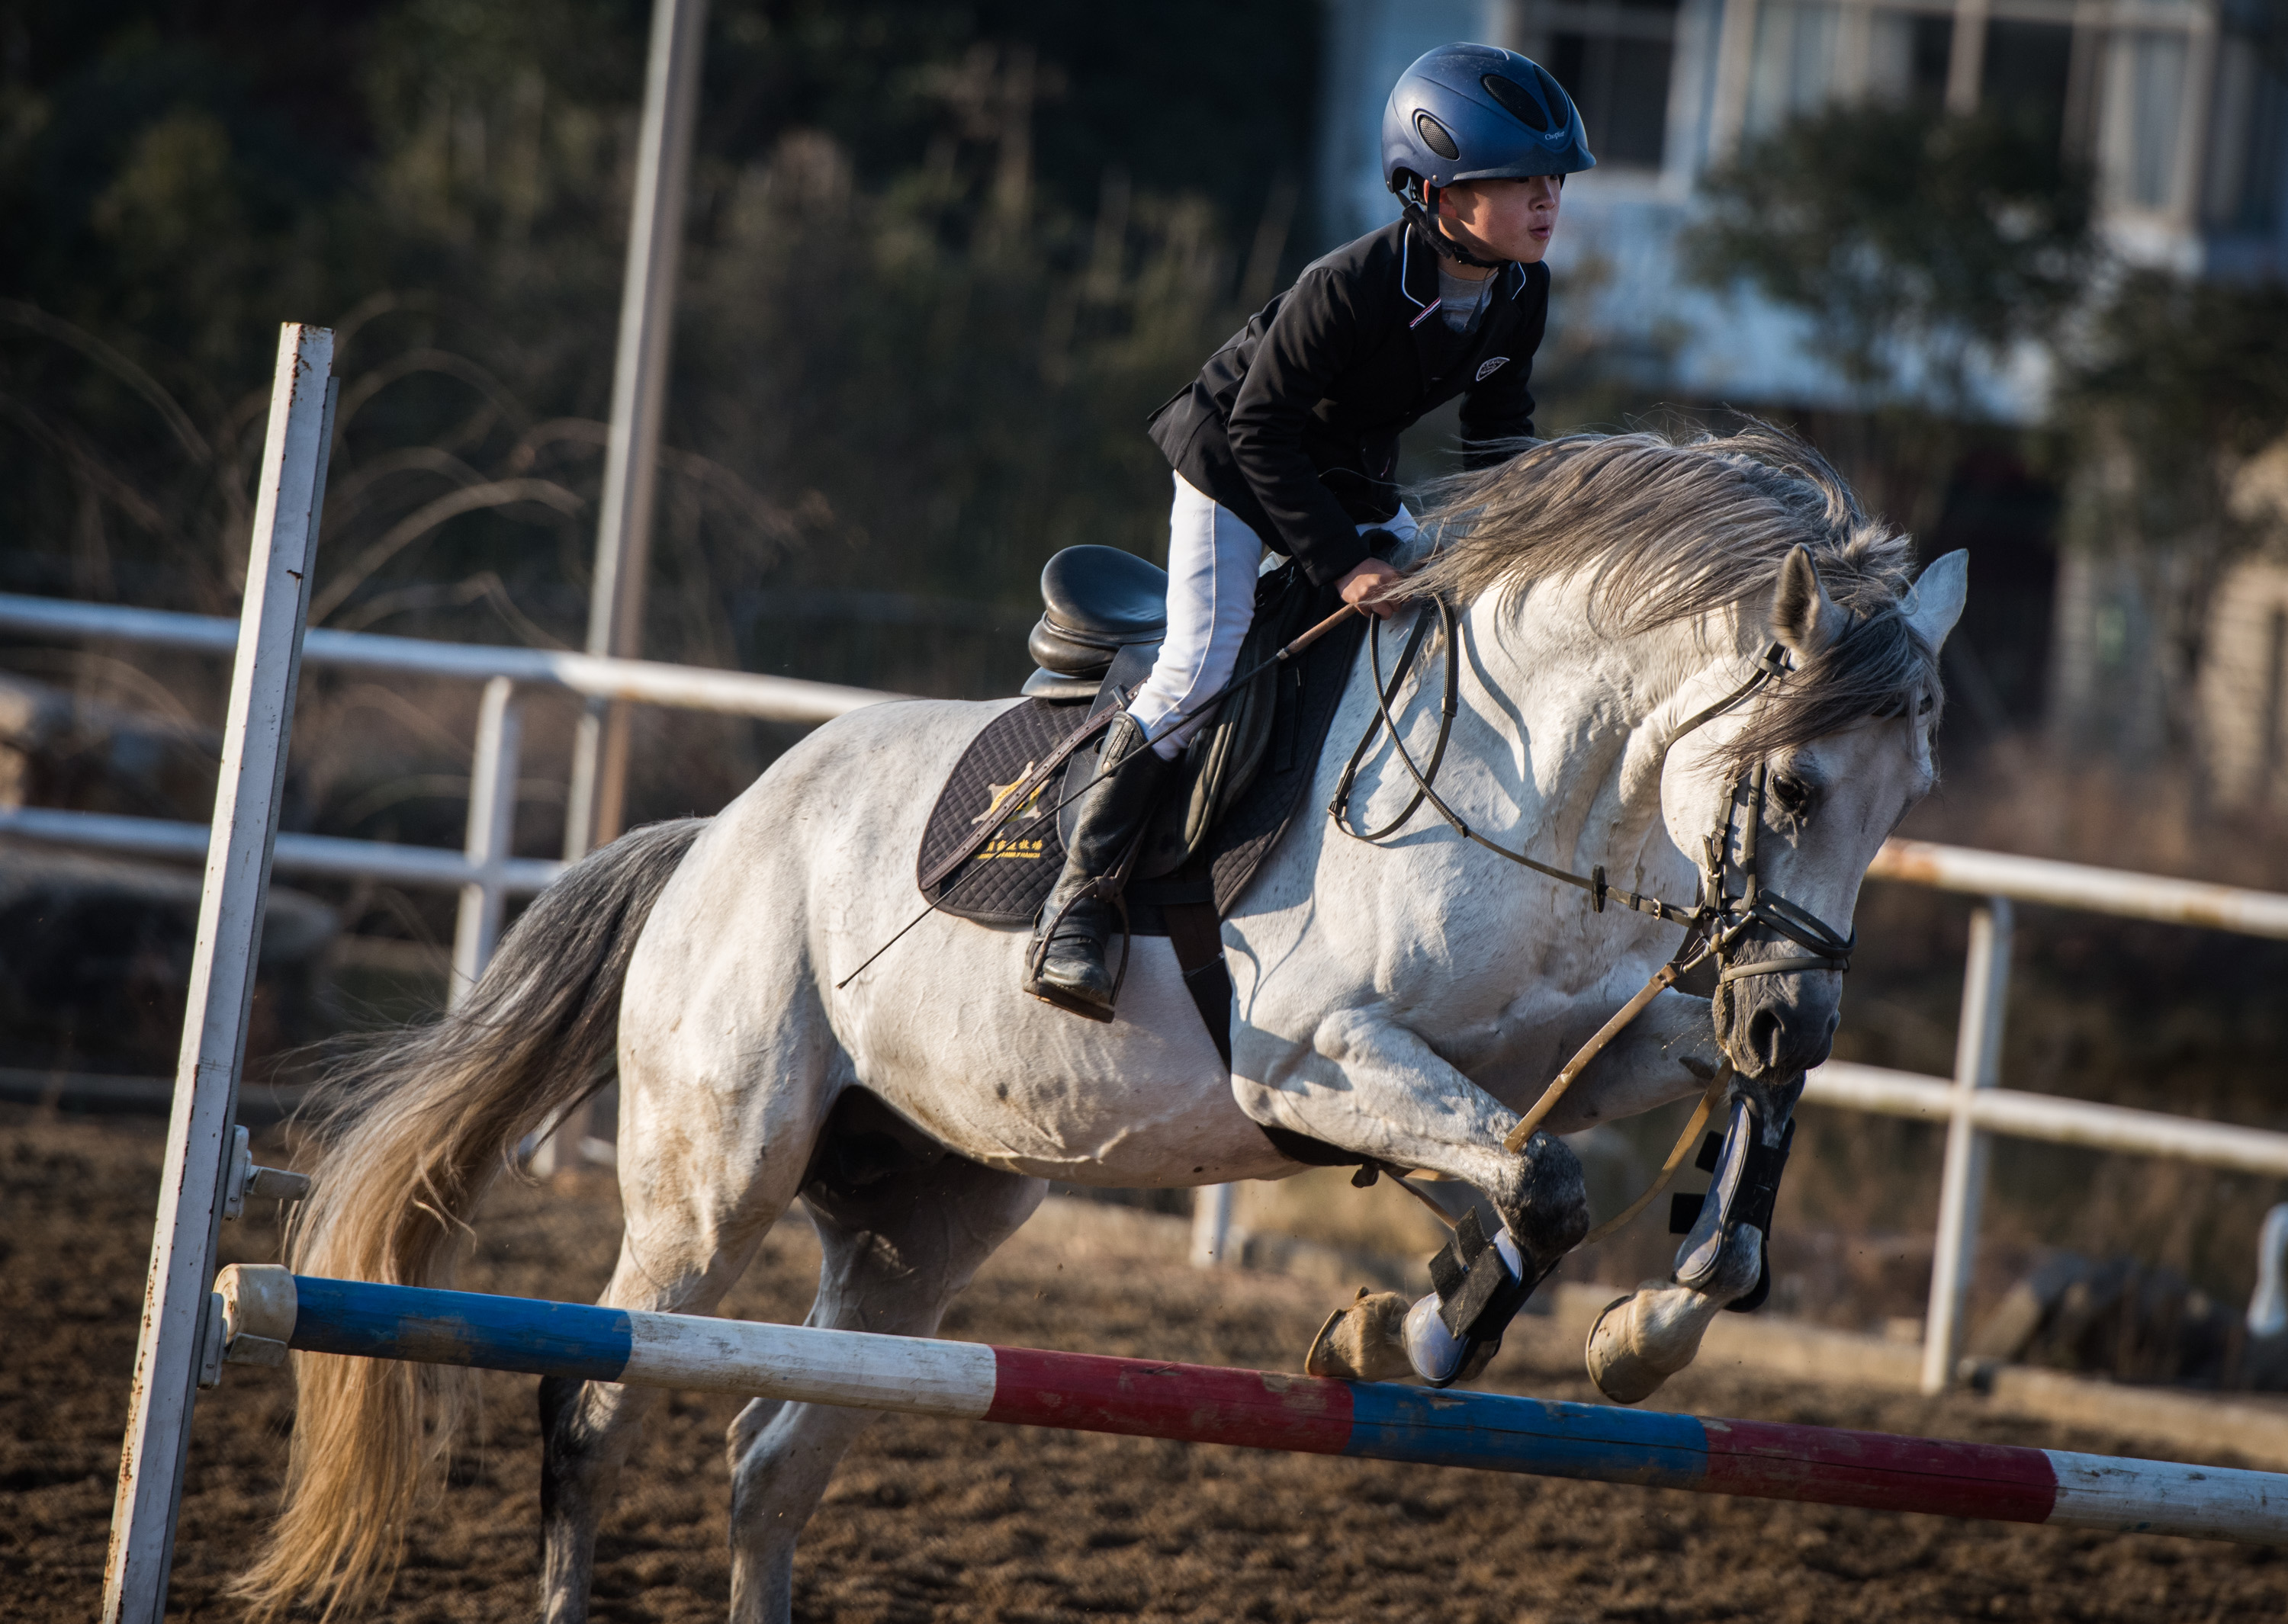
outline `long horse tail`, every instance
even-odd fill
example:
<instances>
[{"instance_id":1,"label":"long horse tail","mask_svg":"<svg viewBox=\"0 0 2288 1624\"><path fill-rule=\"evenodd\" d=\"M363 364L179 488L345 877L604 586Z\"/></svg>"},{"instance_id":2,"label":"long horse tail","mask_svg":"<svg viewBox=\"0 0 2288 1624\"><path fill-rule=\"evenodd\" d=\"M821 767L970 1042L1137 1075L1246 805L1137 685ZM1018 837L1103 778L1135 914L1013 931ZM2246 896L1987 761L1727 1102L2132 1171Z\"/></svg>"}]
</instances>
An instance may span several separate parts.
<instances>
[{"instance_id":1,"label":"long horse tail","mask_svg":"<svg viewBox=\"0 0 2288 1624\"><path fill-rule=\"evenodd\" d=\"M464 1003L439 1019L361 1039L328 1074L317 1109L322 1153L287 1246L288 1261L298 1273L433 1287L449 1287L470 1218L526 1135L560 1120L615 1075L620 1000L633 946L657 899L705 824L688 820L638 829L571 867L529 906ZM409 1518L452 1446L465 1400L466 1373L393 1360L294 1354L298 1396L282 1513L257 1561L233 1586L259 1619L314 1601L329 1615L363 1609L385 1593L401 1557Z\"/></svg>"}]
</instances>

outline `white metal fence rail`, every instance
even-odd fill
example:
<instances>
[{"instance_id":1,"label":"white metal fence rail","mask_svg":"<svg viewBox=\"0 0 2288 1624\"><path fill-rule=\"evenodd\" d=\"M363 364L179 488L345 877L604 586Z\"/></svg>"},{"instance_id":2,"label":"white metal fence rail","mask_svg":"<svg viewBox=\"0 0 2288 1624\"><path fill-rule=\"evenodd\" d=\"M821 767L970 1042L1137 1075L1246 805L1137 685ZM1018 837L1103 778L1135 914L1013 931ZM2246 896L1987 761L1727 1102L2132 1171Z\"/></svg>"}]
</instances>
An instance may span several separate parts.
<instances>
[{"instance_id":1,"label":"white metal fence rail","mask_svg":"<svg viewBox=\"0 0 2288 1624\"><path fill-rule=\"evenodd\" d=\"M555 690L587 697L810 725L903 695L790 678L554 651L469 645L313 628L306 635L302 659L312 665L485 683L473 763L466 841L463 852L294 833L277 836L274 867L286 874L376 877L408 886L458 888L462 893L453 954L457 995L489 962L507 897L538 892L562 869L559 861L510 856L520 752L519 689ZM228 656L236 649L237 623L224 618L0 593L0 631L91 641L112 641ZM140 855L203 860L210 835L206 825L28 807L0 809L0 835Z\"/></svg>"},{"instance_id":2,"label":"white metal fence rail","mask_svg":"<svg viewBox=\"0 0 2288 1624\"><path fill-rule=\"evenodd\" d=\"M1810 1074L1806 1102L1948 1124L1924 1363L1924 1386L1934 1392L1954 1380L1964 1302L1976 1247L1988 1137L1996 1135L2174 1159L2242 1172L2288 1177L2288 1134L2006 1089L1998 1086L2015 901L2288 940L2288 896L1919 842L1892 840L1881 850L1869 877L1980 896L1974 915L1955 1072L1951 1080L1834 1061ZM373 877L462 891L453 960L456 996L481 972L498 936L504 899L544 889L562 864L509 855L519 754L518 690L524 687L795 723L815 723L902 695L788 678L563 653L311 630L303 659L314 664L484 682L473 765L466 844L462 852L302 834L279 834L274 860L280 872ZM226 619L0 594L0 631L230 654L239 629ZM210 831L202 825L35 808L0 809L0 834L75 846L195 860L206 854ZM1228 1191L1204 1192L1194 1255L1202 1261L1227 1256Z\"/></svg>"},{"instance_id":3,"label":"white metal fence rail","mask_svg":"<svg viewBox=\"0 0 2288 1624\"><path fill-rule=\"evenodd\" d=\"M1956 1380L1965 1300L1975 1256L1989 1137L1994 1135L2179 1160L2238 1171L2288 1177L2288 1134L2002 1089L1999 1081L2013 932L2012 903L2023 902L2288 940L2288 896L1895 838L1880 852L1869 876L1982 896L1973 917L1953 1079L1942 1079L1833 1061L1811 1073L1804 1096L1806 1102L1948 1123L1939 1215L1923 1351L1922 1386L1934 1393Z\"/></svg>"}]
</instances>

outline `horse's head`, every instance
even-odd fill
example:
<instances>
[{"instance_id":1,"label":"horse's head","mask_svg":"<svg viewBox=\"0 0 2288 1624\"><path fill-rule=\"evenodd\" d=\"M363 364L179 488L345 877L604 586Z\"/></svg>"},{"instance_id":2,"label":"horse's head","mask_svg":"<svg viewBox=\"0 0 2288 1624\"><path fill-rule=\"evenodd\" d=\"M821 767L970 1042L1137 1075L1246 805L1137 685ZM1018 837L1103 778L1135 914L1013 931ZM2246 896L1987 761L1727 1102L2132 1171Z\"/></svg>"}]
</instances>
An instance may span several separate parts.
<instances>
[{"instance_id":1,"label":"horse's head","mask_svg":"<svg viewBox=\"0 0 2288 1624\"><path fill-rule=\"evenodd\" d=\"M1674 855L1702 870L1703 892L1728 901L1718 928L1727 974L1714 992L1715 1028L1737 1071L1752 1084L1781 1089L1826 1057L1838 1017L1842 969L1859 883L1881 842L1934 780L1931 741L1942 699L1938 653L1963 606L1965 557L1951 553L1914 582L1909 539L1862 509L1846 481L1811 448L1782 430L1752 422L1731 435L1581 434L1527 445L1505 462L1448 481L1426 519L1438 551L1407 590L1456 604L1495 604L1491 636L1474 646L1490 688L1511 693L1539 686L1561 737L1627 736L1617 766L1621 810L1574 858L1577 867L1649 837L1633 885L1683 903ZM1786 668L1741 692L1775 643Z\"/></svg>"},{"instance_id":2,"label":"horse's head","mask_svg":"<svg viewBox=\"0 0 2288 1624\"><path fill-rule=\"evenodd\" d=\"M1839 1016L1843 963L1831 955L1851 929L1860 884L1880 844L1935 782L1932 742L1939 707L1938 653L1964 606L1967 555L1957 551L1937 560L1902 595L1865 595L1851 608L1830 594L1810 548L1799 543L1785 554L1765 616L1741 614L1743 640L1774 642L1786 652L1788 669L1740 705L1676 741L1663 772L1663 817L1680 846L1706 853L1708 879L1739 904L1712 1004L1716 1033L1737 1071L1752 1083L1784 1084L1826 1058Z\"/></svg>"}]
</instances>

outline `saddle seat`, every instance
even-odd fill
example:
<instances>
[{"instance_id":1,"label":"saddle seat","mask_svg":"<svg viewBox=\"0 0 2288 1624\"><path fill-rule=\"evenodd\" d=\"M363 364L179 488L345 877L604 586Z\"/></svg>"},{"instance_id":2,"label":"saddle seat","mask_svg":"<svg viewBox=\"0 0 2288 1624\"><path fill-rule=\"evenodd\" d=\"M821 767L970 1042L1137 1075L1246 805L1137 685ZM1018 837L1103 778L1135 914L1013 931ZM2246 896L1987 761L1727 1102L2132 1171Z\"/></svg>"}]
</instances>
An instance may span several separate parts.
<instances>
[{"instance_id":1,"label":"saddle seat","mask_svg":"<svg viewBox=\"0 0 2288 1624\"><path fill-rule=\"evenodd\" d=\"M1052 557L1043 570L1040 585L1045 611L1028 638L1028 650L1040 668L1024 691L1037 697L1081 698L1092 693L1123 647L1158 644L1165 638L1167 580L1165 571L1132 554L1108 545L1083 544L1065 548ZM1045 693L1043 688L1085 682L1088 693Z\"/></svg>"}]
</instances>

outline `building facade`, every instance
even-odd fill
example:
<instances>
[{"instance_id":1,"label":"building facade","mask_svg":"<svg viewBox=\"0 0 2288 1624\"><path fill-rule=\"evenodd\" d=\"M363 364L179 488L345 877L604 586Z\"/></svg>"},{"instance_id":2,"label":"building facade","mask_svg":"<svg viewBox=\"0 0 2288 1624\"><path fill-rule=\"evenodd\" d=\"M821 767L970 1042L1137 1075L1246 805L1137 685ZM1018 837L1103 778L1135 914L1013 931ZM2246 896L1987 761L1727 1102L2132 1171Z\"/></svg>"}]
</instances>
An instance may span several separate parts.
<instances>
[{"instance_id":1,"label":"building facade","mask_svg":"<svg viewBox=\"0 0 2288 1624\"><path fill-rule=\"evenodd\" d=\"M1748 296L1691 288L1680 272L1675 246L1704 173L1790 118L1838 99L1923 99L1963 113L1998 104L2048 120L2062 149L2093 166L2104 235L2124 260L2201 275L2274 277L2288 274L2288 32L2284 0L1334 0L1330 11L1318 188L1326 247L1380 226L1395 212L1379 174L1377 137L1381 106L1396 75L1420 51L1451 39L1483 39L1524 51L1551 69L1581 105L1599 166L1568 183L1565 225L1552 262L1595 302L1593 319L1647 382L1688 399L1801 407L1849 404L1841 380L1805 352L1799 319ZM2040 413L2046 368L2030 354L1982 382L1987 404L1998 416L2027 421Z\"/></svg>"},{"instance_id":2,"label":"building facade","mask_svg":"<svg viewBox=\"0 0 2288 1624\"><path fill-rule=\"evenodd\" d=\"M2046 121L2063 153L2091 166L2101 234L2118 261L2222 280L2288 279L2288 0L1330 0L1317 177L1320 234L1327 247L1386 223L1396 210L1379 174L1378 129L1390 84L1417 54L1447 40L1481 39L1525 51L1565 83L1582 109L1599 165L1569 181L1553 265L1560 273L1553 325L1595 335L1606 364L1648 395L1791 415L1866 404L1809 349L1805 320L1744 289L1710 291L1685 279L1677 247L1704 176L1754 139L1832 102L1887 98L1968 113L1996 107ZM2211 580L2218 535L2189 538L2126 536L2058 558L2054 588L1977 605L1958 642L1986 642L1990 659L2046 643L2044 715L2051 737L2070 751L2099 750L2129 762L2203 754L2225 799L2245 802L2280 794L2284 718L2283 568L2259 562ZM2032 345L1972 378L1974 397L1993 419L2030 424L2046 412L2049 358ZM2097 501L2125 467L2080 469L2070 501ZM2179 652L2195 644L2213 653L2189 678ZM2288 517L2276 550L2288 559Z\"/></svg>"}]
</instances>

